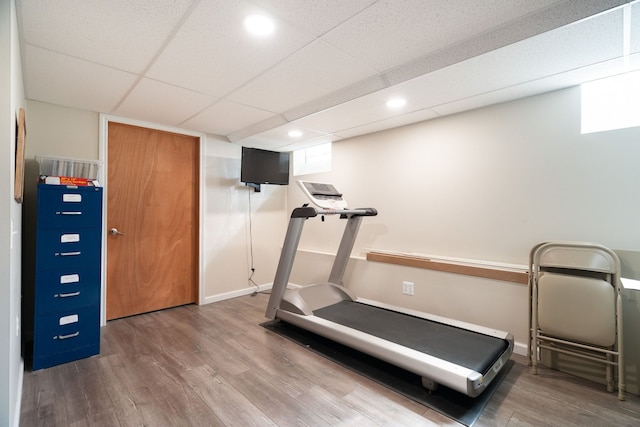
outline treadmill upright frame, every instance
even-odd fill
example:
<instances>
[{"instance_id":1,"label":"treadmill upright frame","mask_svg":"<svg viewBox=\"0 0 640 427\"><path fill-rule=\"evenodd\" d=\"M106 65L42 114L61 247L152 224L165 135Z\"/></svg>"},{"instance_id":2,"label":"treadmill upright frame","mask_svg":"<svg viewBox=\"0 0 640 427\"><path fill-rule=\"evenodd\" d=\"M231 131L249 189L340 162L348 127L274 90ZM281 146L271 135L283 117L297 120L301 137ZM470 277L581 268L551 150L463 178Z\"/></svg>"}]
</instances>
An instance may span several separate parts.
<instances>
[{"instance_id":1,"label":"treadmill upright frame","mask_svg":"<svg viewBox=\"0 0 640 427\"><path fill-rule=\"evenodd\" d=\"M371 208L347 210L333 210L317 209L313 207L301 207L294 209L291 215L273 285L265 316L270 319L275 319L278 311L285 295L304 224L307 219L321 215L334 215L338 214L347 218L347 222L332 268L328 282L337 285L342 285L342 281L347 264L356 239L363 216L377 216L376 210Z\"/></svg>"}]
</instances>

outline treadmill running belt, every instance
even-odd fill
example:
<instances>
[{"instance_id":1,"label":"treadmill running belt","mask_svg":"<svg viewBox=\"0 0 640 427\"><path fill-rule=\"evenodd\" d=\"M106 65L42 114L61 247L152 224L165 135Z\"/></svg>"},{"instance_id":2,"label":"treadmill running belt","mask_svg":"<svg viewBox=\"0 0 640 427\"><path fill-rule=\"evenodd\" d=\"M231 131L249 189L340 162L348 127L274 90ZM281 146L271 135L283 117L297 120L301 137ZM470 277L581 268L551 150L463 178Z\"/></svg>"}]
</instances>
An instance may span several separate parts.
<instances>
[{"instance_id":1,"label":"treadmill running belt","mask_svg":"<svg viewBox=\"0 0 640 427\"><path fill-rule=\"evenodd\" d=\"M437 322L385 309L351 301L344 301L313 311L315 316L334 322L401 345L455 364L463 366L479 373L484 374L498 358L508 347L507 341L502 339Z\"/></svg>"}]
</instances>

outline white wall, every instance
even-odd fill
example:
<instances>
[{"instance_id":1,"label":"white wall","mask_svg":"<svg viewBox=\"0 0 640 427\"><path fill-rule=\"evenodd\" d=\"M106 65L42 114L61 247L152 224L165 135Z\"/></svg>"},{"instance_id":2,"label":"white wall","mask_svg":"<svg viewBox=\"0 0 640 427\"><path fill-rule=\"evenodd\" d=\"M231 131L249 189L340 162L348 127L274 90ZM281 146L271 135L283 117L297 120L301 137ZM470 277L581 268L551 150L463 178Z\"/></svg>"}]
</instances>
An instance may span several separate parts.
<instances>
[{"instance_id":1,"label":"white wall","mask_svg":"<svg viewBox=\"0 0 640 427\"><path fill-rule=\"evenodd\" d=\"M251 255L253 251L254 282L259 285L272 282L275 274L280 248L286 228L286 190L282 187L263 184L261 192L257 193L239 182L240 170L241 146L217 140L208 135L205 147L205 157L206 179L204 183L204 239L203 246L205 263L204 268L205 302L210 302L242 294L256 289L248 280L252 263Z\"/></svg>"},{"instance_id":2,"label":"white wall","mask_svg":"<svg viewBox=\"0 0 640 427\"><path fill-rule=\"evenodd\" d=\"M553 240L595 241L615 249L640 250L640 230L635 219L640 217L640 198L636 196L640 170L636 164L640 154L640 128L635 128L588 135L580 135L580 88L572 88L334 143L333 172L303 177L335 183L352 207L372 206L380 210L377 217L364 219L353 256L361 258L368 249L399 251L523 265L527 265L530 248L540 241ZM346 285L362 297L434 313L512 332L523 350L528 332L528 303L526 285L368 262L356 259L347 274ZM334 252L342 229L342 224L327 220L307 223L300 245L306 252L298 257L291 282L302 284L327 278L314 267L327 265L326 255L313 252ZM289 186L289 209L306 201L297 186ZM403 279L415 282L415 297L404 296L401 292Z\"/></svg>"},{"instance_id":3,"label":"white wall","mask_svg":"<svg viewBox=\"0 0 640 427\"><path fill-rule=\"evenodd\" d=\"M17 114L19 109L24 107L24 94L14 1L0 2L0 100L0 133L3 137L3 142L0 146L1 153L0 170L0 250L0 340L2 350L0 354L0 425L18 425L22 385L23 362L21 355L20 335L19 330L21 311L20 307L21 283L21 219L22 207L14 199L15 143Z\"/></svg>"}]
</instances>

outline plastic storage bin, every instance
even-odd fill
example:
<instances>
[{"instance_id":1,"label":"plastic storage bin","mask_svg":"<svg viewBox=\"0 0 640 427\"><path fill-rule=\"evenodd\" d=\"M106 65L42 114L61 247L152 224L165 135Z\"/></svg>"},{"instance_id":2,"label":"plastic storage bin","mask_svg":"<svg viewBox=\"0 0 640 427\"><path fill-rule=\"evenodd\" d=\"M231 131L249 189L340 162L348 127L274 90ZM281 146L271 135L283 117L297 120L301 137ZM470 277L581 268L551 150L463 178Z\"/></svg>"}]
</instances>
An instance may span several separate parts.
<instances>
[{"instance_id":1,"label":"plastic storage bin","mask_svg":"<svg viewBox=\"0 0 640 427\"><path fill-rule=\"evenodd\" d=\"M89 160L66 158L43 156L34 156L39 165L39 175L52 176L61 176L68 177L85 178L94 180L98 178L98 169L102 166L102 162L97 160Z\"/></svg>"}]
</instances>

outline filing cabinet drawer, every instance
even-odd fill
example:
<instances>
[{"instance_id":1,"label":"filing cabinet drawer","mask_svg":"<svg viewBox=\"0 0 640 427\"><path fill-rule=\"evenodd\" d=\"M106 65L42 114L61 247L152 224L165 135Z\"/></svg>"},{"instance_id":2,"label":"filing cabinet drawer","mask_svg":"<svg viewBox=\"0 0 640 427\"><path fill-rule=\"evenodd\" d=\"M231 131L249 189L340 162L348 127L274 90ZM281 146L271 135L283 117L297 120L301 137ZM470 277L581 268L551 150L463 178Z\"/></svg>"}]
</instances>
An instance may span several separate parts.
<instances>
[{"instance_id":1,"label":"filing cabinet drawer","mask_svg":"<svg viewBox=\"0 0 640 427\"><path fill-rule=\"evenodd\" d=\"M100 264L100 257L101 249L100 236L101 230L96 228L89 229L73 229L69 230L53 229L38 229L37 242L38 249L37 256L37 269L56 269L90 265L95 266Z\"/></svg>"},{"instance_id":2,"label":"filing cabinet drawer","mask_svg":"<svg viewBox=\"0 0 640 427\"><path fill-rule=\"evenodd\" d=\"M99 227L101 224L102 204L101 206L102 189L98 187L87 187L69 188L65 186L53 186L41 184L38 195L39 199L38 224L42 228L94 227L93 226Z\"/></svg>"},{"instance_id":3,"label":"filing cabinet drawer","mask_svg":"<svg viewBox=\"0 0 640 427\"><path fill-rule=\"evenodd\" d=\"M34 355L33 366L34 370L43 368L99 353L100 332L99 319L99 305L79 310L71 310L49 315L36 317L35 321L34 342Z\"/></svg>"},{"instance_id":4,"label":"filing cabinet drawer","mask_svg":"<svg viewBox=\"0 0 640 427\"><path fill-rule=\"evenodd\" d=\"M87 268L81 268L52 271L39 275L36 284L36 296L35 298L36 310L39 314L48 314L68 310L76 309L86 306L94 305L100 301L100 271L99 267L89 267Z\"/></svg>"}]
</instances>

